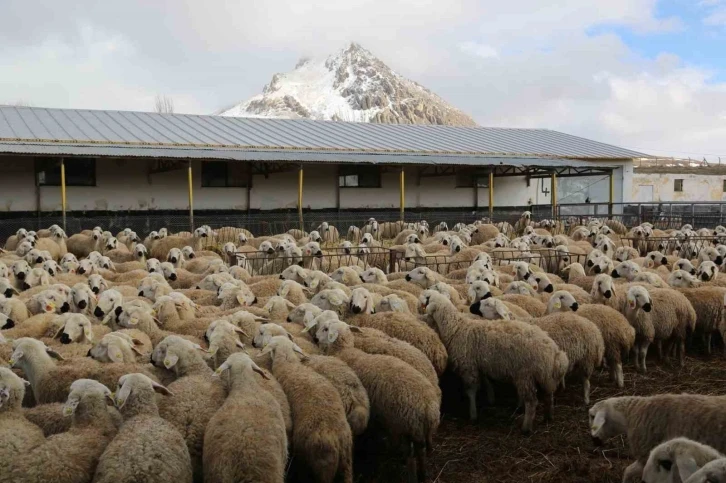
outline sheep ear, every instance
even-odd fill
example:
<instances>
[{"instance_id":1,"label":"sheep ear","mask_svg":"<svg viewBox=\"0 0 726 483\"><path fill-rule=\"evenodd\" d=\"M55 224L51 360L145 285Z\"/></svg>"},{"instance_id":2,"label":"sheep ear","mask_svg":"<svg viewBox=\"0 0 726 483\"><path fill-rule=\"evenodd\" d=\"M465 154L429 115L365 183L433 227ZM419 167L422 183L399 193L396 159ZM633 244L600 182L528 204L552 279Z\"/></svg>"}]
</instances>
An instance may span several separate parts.
<instances>
[{"instance_id":1,"label":"sheep ear","mask_svg":"<svg viewBox=\"0 0 726 483\"><path fill-rule=\"evenodd\" d=\"M495 304L497 313L503 320L507 320L510 319L510 315L508 311L504 305L502 304Z\"/></svg>"},{"instance_id":2,"label":"sheep ear","mask_svg":"<svg viewBox=\"0 0 726 483\"><path fill-rule=\"evenodd\" d=\"M258 373L259 375L265 379L270 380L270 378L258 365L253 362L252 362L251 366L253 370L254 371Z\"/></svg>"},{"instance_id":3,"label":"sheep ear","mask_svg":"<svg viewBox=\"0 0 726 483\"><path fill-rule=\"evenodd\" d=\"M143 346L144 344L140 339L136 338L132 338L131 340L133 344L139 346Z\"/></svg>"},{"instance_id":4,"label":"sheep ear","mask_svg":"<svg viewBox=\"0 0 726 483\"><path fill-rule=\"evenodd\" d=\"M120 363L124 362L123 353L115 342L111 342L107 347L108 351L108 356L111 361L115 363Z\"/></svg>"},{"instance_id":5,"label":"sheep ear","mask_svg":"<svg viewBox=\"0 0 726 483\"><path fill-rule=\"evenodd\" d=\"M351 332L358 333L362 333L362 329L357 326L351 326L353 325L349 326Z\"/></svg>"},{"instance_id":6,"label":"sheep ear","mask_svg":"<svg viewBox=\"0 0 726 483\"><path fill-rule=\"evenodd\" d=\"M245 345L241 341L237 340L235 341L235 345L241 349L245 350Z\"/></svg>"},{"instance_id":7,"label":"sheep ear","mask_svg":"<svg viewBox=\"0 0 726 483\"><path fill-rule=\"evenodd\" d=\"M49 356L56 359L61 361L65 360L64 357L57 352L53 349L49 347L46 347L46 351Z\"/></svg>"},{"instance_id":8,"label":"sheep ear","mask_svg":"<svg viewBox=\"0 0 726 483\"><path fill-rule=\"evenodd\" d=\"M175 354L173 352L167 351L167 354L163 362L166 369L170 369L175 365L176 365L179 359L179 357Z\"/></svg>"},{"instance_id":9,"label":"sheep ear","mask_svg":"<svg viewBox=\"0 0 726 483\"><path fill-rule=\"evenodd\" d=\"M234 331L245 336L245 337L249 337L247 333L245 331L240 328L235 326L234 329Z\"/></svg>"},{"instance_id":10,"label":"sheep ear","mask_svg":"<svg viewBox=\"0 0 726 483\"><path fill-rule=\"evenodd\" d=\"M692 474L699 470L699 468L696 462L692 456L688 455L682 455L678 454L680 455L676 455L675 462L679 472L680 480L685 482L689 479Z\"/></svg>"},{"instance_id":11,"label":"sheep ear","mask_svg":"<svg viewBox=\"0 0 726 483\"><path fill-rule=\"evenodd\" d=\"M174 393L164 386L153 381L152 382L152 387L154 391L160 394L167 396L172 396L175 394Z\"/></svg>"},{"instance_id":12,"label":"sheep ear","mask_svg":"<svg viewBox=\"0 0 726 483\"><path fill-rule=\"evenodd\" d=\"M291 310L292 310L297 307L294 304L288 300L286 300L286 306Z\"/></svg>"},{"instance_id":13,"label":"sheep ear","mask_svg":"<svg viewBox=\"0 0 726 483\"><path fill-rule=\"evenodd\" d=\"M53 337L53 339L57 339L60 338L63 333L65 326L65 324L62 324Z\"/></svg>"},{"instance_id":14,"label":"sheep ear","mask_svg":"<svg viewBox=\"0 0 726 483\"><path fill-rule=\"evenodd\" d=\"M425 273L425 278L430 281L434 281L434 278L433 271L431 271L427 270Z\"/></svg>"},{"instance_id":15,"label":"sheep ear","mask_svg":"<svg viewBox=\"0 0 726 483\"><path fill-rule=\"evenodd\" d=\"M89 323L89 325L84 325L84 335L86 339L90 342L93 342L93 333L92 328Z\"/></svg>"},{"instance_id":16,"label":"sheep ear","mask_svg":"<svg viewBox=\"0 0 726 483\"><path fill-rule=\"evenodd\" d=\"M337 340L338 336L339 335L337 330L335 331L328 331L328 343L332 343L336 341L334 340Z\"/></svg>"}]
</instances>

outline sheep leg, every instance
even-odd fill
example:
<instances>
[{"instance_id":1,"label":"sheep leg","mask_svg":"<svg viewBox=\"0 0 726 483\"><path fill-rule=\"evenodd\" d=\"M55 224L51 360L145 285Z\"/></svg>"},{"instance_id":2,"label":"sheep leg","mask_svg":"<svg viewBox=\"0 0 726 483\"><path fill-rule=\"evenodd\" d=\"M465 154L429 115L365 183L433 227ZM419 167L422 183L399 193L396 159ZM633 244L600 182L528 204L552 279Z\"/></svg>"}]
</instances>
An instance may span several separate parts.
<instances>
[{"instance_id":1,"label":"sheep leg","mask_svg":"<svg viewBox=\"0 0 726 483\"><path fill-rule=\"evenodd\" d=\"M685 340L681 339L674 344L676 344L677 354L680 366L680 367L684 367L685 363Z\"/></svg>"},{"instance_id":2,"label":"sheep leg","mask_svg":"<svg viewBox=\"0 0 726 483\"><path fill-rule=\"evenodd\" d=\"M409 453L407 459L407 477L408 483L418 483L418 479L416 473L416 463L414 445L412 441L409 445Z\"/></svg>"},{"instance_id":3,"label":"sheep leg","mask_svg":"<svg viewBox=\"0 0 726 483\"><path fill-rule=\"evenodd\" d=\"M537 401L536 396L533 401L531 397L527 397L525 400L525 414L522 429L523 434L529 434L532 432L534 417L535 419Z\"/></svg>"},{"instance_id":4,"label":"sheep leg","mask_svg":"<svg viewBox=\"0 0 726 483\"><path fill-rule=\"evenodd\" d=\"M711 350L712 332L711 334L710 332L704 335L705 340L706 354L710 356L711 354Z\"/></svg>"},{"instance_id":5,"label":"sheep leg","mask_svg":"<svg viewBox=\"0 0 726 483\"><path fill-rule=\"evenodd\" d=\"M637 461L627 467L624 472L623 477L623 483L634 482L638 482L642 480L642 474L644 467L643 462Z\"/></svg>"},{"instance_id":6,"label":"sheep leg","mask_svg":"<svg viewBox=\"0 0 726 483\"><path fill-rule=\"evenodd\" d=\"M494 389L492 384L490 380L486 377L485 376L484 381L487 397L487 402L490 406L495 404L495 400Z\"/></svg>"},{"instance_id":7,"label":"sheep leg","mask_svg":"<svg viewBox=\"0 0 726 483\"><path fill-rule=\"evenodd\" d=\"M553 421L554 417L554 393L545 394L544 401L544 408L545 412L544 417L545 421L548 422Z\"/></svg>"},{"instance_id":8,"label":"sheep leg","mask_svg":"<svg viewBox=\"0 0 726 483\"><path fill-rule=\"evenodd\" d=\"M469 416L471 421L476 421L478 417L477 412L476 397L479 387L478 380L477 382L473 382L467 385L466 390L466 394L469 400Z\"/></svg>"},{"instance_id":9,"label":"sheep leg","mask_svg":"<svg viewBox=\"0 0 726 483\"><path fill-rule=\"evenodd\" d=\"M418 443L414 443L414 449L416 457L417 465L417 472L418 482L421 483L426 480L426 459L425 444Z\"/></svg>"},{"instance_id":10,"label":"sheep leg","mask_svg":"<svg viewBox=\"0 0 726 483\"><path fill-rule=\"evenodd\" d=\"M622 363L618 362L617 364L616 362L615 373L615 381L617 385L620 389L624 387L624 379Z\"/></svg>"},{"instance_id":11,"label":"sheep leg","mask_svg":"<svg viewBox=\"0 0 726 483\"><path fill-rule=\"evenodd\" d=\"M656 343L656 354L658 362L662 362L663 360L663 347L662 340L657 340Z\"/></svg>"},{"instance_id":12,"label":"sheep leg","mask_svg":"<svg viewBox=\"0 0 726 483\"><path fill-rule=\"evenodd\" d=\"M583 377L583 383L584 401L586 405L589 405L590 401L590 384L589 375L587 375Z\"/></svg>"}]
</instances>

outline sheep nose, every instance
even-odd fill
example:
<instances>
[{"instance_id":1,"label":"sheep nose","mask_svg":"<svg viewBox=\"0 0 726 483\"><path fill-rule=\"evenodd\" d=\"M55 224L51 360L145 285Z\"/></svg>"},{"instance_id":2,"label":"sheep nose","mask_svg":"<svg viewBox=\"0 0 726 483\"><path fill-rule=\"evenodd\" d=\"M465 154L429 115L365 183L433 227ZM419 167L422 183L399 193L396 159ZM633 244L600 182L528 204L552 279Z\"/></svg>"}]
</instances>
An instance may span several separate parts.
<instances>
[{"instance_id":1,"label":"sheep nose","mask_svg":"<svg viewBox=\"0 0 726 483\"><path fill-rule=\"evenodd\" d=\"M86 355L86 357L92 357L91 349L89 349Z\"/></svg>"},{"instance_id":2,"label":"sheep nose","mask_svg":"<svg viewBox=\"0 0 726 483\"><path fill-rule=\"evenodd\" d=\"M24 280L26 276L25 272L21 272L16 275L16 277L20 280Z\"/></svg>"},{"instance_id":3,"label":"sheep nose","mask_svg":"<svg viewBox=\"0 0 726 483\"><path fill-rule=\"evenodd\" d=\"M592 260L588 260L587 262L587 266L590 267L591 267L595 264L594 263Z\"/></svg>"},{"instance_id":4,"label":"sheep nose","mask_svg":"<svg viewBox=\"0 0 726 483\"><path fill-rule=\"evenodd\" d=\"M96 307L96 308L94 311L94 315L99 318L104 316L104 314L103 310L100 309L100 307Z\"/></svg>"},{"instance_id":5,"label":"sheep nose","mask_svg":"<svg viewBox=\"0 0 726 483\"><path fill-rule=\"evenodd\" d=\"M455 250L456 252L460 252L461 251L461 247L457 246Z\"/></svg>"},{"instance_id":6,"label":"sheep nose","mask_svg":"<svg viewBox=\"0 0 726 483\"><path fill-rule=\"evenodd\" d=\"M705 273L704 272L701 276L701 279L704 281L708 281L708 275Z\"/></svg>"},{"instance_id":7,"label":"sheep nose","mask_svg":"<svg viewBox=\"0 0 726 483\"><path fill-rule=\"evenodd\" d=\"M11 298L13 294L13 290L10 288L9 288L4 292L4 296L7 298Z\"/></svg>"},{"instance_id":8,"label":"sheep nose","mask_svg":"<svg viewBox=\"0 0 726 483\"><path fill-rule=\"evenodd\" d=\"M662 266L663 265L667 265L668 261L667 263L667 258L665 257L663 257L661 261Z\"/></svg>"},{"instance_id":9,"label":"sheep nose","mask_svg":"<svg viewBox=\"0 0 726 483\"><path fill-rule=\"evenodd\" d=\"M577 311L579 307L578 303L576 302L571 305L571 309L574 311Z\"/></svg>"},{"instance_id":10,"label":"sheep nose","mask_svg":"<svg viewBox=\"0 0 726 483\"><path fill-rule=\"evenodd\" d=\"M70 305L68 302L64 302L62 306L61 307L61 313L67 313L70 309Z\"/></svg>"},{"instance_id":11,"label":"sheep nose","mask_svg":"<svg viewBox=\"0 0 726 483\"><path fill-rule=\"evenodd\" d=\"M609 299L610 297L611 299L612 293L610 290L606 290L604 294L605 298Z\"/></svg>"},{"instance_id":12,"label":"sheep nose","mask_svg":"<svg viewBox=\"0 0 726 483\"><path fill-rule=\"evenodd\" d=\"M323 256L323 255L322 251L319 251L314 255L318 258L322 258Z\"/></svg>"},{"instance_id":13,"label":"sheep nose","mask_svg":"<svg viewBox=\"0 0 726 483\"><path fill-rule=\"evenodd\" d=\"M24 282L22 285L23 290L27 290L31 288L31 287L28 283Z\"/></svg>"},{"instance_id":14,"label":"sheep nose","mask_svg":"<svg viewBox=\"0 0 726 483\"><path fill-rule=\"evenodd\" d=\"M525 279L523 280L528 280L530 276L530 273L528 272L526 273L525 274L523 278Z\"/></svg>"},{"instance_id":15,"label":"sheep nose","mask_svg":"<svg viewBox=\"0 0 726 483\"><path fill-rule=\"evenodd\" d=\"M361 282L365 283L365 279L361 276L359 276L359 277L361 281Z\"/></svg>"},{"instance_id":16,"label":"sheep nose","mask_svg":"<svg viewBox=\"0 0 726 483\"><path fill-rule=\"evenodd\" d=\"M91 289L94 294L98 294L100 290L99 287L95 287L91 288Z\"/></svg>"},{"instance_id":17,"label":"sheep nose","mask_svg":"<svg viewBox=\"0 0 726 483\"><path fill-rule=\"evenodd\" d=\"M177 262L177 258L176 257L172 257L170 260L171 263L175 263Z\"/></svg>"},{"instance_id":18,"label":"sheep nose","mask_svg":"<svg viewBox=\"0 0 726 483\"><path fill-rule=\"evenodd\" d=\"M272 254L274 253L274 249L273 248L269 248L267 251L268 254Z\"/></svg>"},{"instance_id":19,"label":"sheep nose","mask_svg":"<svg viewBox=\"0 0 726 483\"><path fill-rule=\"evenodd\" d=\"M148 271L150 273L154 273L155 271L155 269L153 268L149 268Z\"/></svg>"},{"instance_id":20,"label":"sheep nose","mask_svg":"<svg viewBox=\"0 0 726 483\"><path fill-rule=\"evenodd\" d=\"M258 300L256 296L255 297L253 301L252 300L252 305L256 304Z\"/></svg>"},{"instance_id":21,"label":"sheep nose","mask_svg":"<svg viewBox=\"0 0 726 483\"><path fill-rule=\"evenodd\" d=\"M619 275L616 269L614 269L611 274L612 278L619 278Z\"/></svg>"},{"instance_id":22,"label":"sheep nose","mask_svg":"<svg viewBox=\"0 0 726 483\"><path fill-rule=\"evenodd\" d=\"M70 344L72 341L68 334L64 333L63 333L60 338L60 342L63 344Z\"/></svg>"},{"instance_id":23,"label":"sheep nose","mask_svg":"<svg viewBox=\"0 0 726 483\"><path fill-rule=\"evenodd\" d=\"M718 256L715 261L715 262L717 265L721 265L723 262L723 258L722 256Z\"/></svg>"},{"instance_id":24,"label":"sheep nose","mask_svg":"<svg viewBox=\"0 0 726 483\"><path fill-rule=\"evenodd\" d=\"M405 280L407 281L411 281L411 279L410 275L406 275ZM410 261L409 259L408 261Z\"/></svg>"},{"instance_id":25,"label":"sheep nose","mask_svg":"<svg viewBox=\"0 0 726 483\"><path fill-rule=\"evenodd\" d=\"M480 304L476 302L470 306L470 313L477 315L482 316L482 314L480 308Z\"/></svg>"},{"instance_id":26,"label":"sheep nose","mask_svg":"<svg viewBox=\"0 0 726 483\"><path fill-rule=\"evenodd\" d=\"M352 251L348 248L346 248L345 251L346 254L350 254L351 252Z\"/></svg>"},{"instance_id":27,"label":"sheep nose","mask_svg":"<svg viewBox=\"0 0 726 483\"><path fill-rule=\"evenodd\" d=\"M195 258L195 254L191 253L193 254L190 254L186 257L190 259L191 259Z\"/></svg>"},{"instance_id":28,"label":"sheep nose","mask_svg":"<svg viewBox=\"0 0 726 483\"><path fill-rule=\"evenodd\" d=\"M10 329L16 326L13 320L11 319L7 319L5 325L6 326L2 328L5 329Z\"/></svg>"},{"instance_id":29,"label":"sheep nose","mask_svg":"<svg viewBox=\"0 0 726 483\"><path fill-rule=\"evenodd\" d=\"M288 323L292 322L292 320L290 316L287 316L286 320Z\"/></svg>"},{"instance_id":30,"label":"sheep nose","mask_svg":"<svg viewBox=\"0 0 726 483\"><path fill-rule=\"evenodd\" d=\"M279 277L279 279L284 280L284 276L281 274Z\"/></svg>"},{"instance_id":31,"label":"sheep nose","mask_svg":"<svg viewBox=\"0 0 726 483\"><path fill-rule=\"evenodd\" d=\"M145 291L141 290L138 292L138 296L142 297L144 296L144 292Z\"/></svg>"},{"instance_id":32,"label":"sheep nose","mask_svg":"<svg viewBox=\"0 0 726 483\"><path fill-rule=\"evenodd\" d=\"M483 295L482 300L487 299L492 297L492 293L491 292L487 292L487 293Z\"/></svg>"},{"instance_id":33,"label":"sheep nose","mask_svg":"<svg viewBox=\"0 0 726 483\"><path fill-rule=\"evenodd\" d=\"M551 243L547 243L547 247L551 248L553 247L553 243L549 242Z\"/></svg>"},{"instance_id":34,"label":"sheep nose","mask_svg":"<svg viewBox=\"0 0 726 483\"><path fill-rule=\"evenodd\" d=\"M601 273L602 270L600 266L595 266L593 270L594 272L598 274Z\"/></svg>"},{"instance_id":35,"label":"sheep nose","mask_svg":"<svg viewBox=\"0 0 726 483\"><path fill-rule=\"evenodd\" d=\"M38 257L37 259L36 257L36 263L43 263L44 261L42 257Z\"/></svg>"},{"instance_id":36,"label":"sheep nose","mask_svg":"<svg viewBox=\"0 0 726 483\"><path fill-rule=\"evenodd\" d=\"M544 291L548 293L552 293L554 290L554 288L552 284L550 284L545 287Z\"/></svg>"},{"instance_id":37,"label":"sheep nose","mask_svg":"<svg viewBox=\"0 0 726 483\"><path fill-rule=\"evenodd\" d=\"M651 303L647 303L643 305L643 310L646 312L650 312L652 308Z\"/></svg>"},{"instance_id":38,"label":"sheep nose","mask_svg":"<svg viewBox=\"0 0 726 483\"><path fill-rule=\"evenodd\" d=\"M442 243L444 245L448 245L448 241L447 240L443 240ZM499 247L498 243L497 245L496 243L496 247Z\"/></svg>"},{"instance_id":39,"label":"sheep nose","mask_svg":"<svg viewBox=\"0 0 726 483\"><path fill-rule=\"evenodd\" d=\"M358 305L353 305L351 308L353 313L357 314L361 313L362 310L361 307L357 306Z\"/></svg>"},{"instance_id":40,"label":"sheep nose","mask_svg":"<svg viewBox=\"0 0 726 483\"><path fill-rule=\"evenodd\" d=\"M77 303L79 304L77 304L80 309L85 309L87 305L87 302L84 300L82 300Z\"/></svg>"},{"instance_id":41,"label":"sheep nose","mask_svg":"<svg viewBox=\"0 0 726 483\"><path fill-rule=\"evenodd\" d=\"M693 269L689 272L693 275L695 275L696 271L697 270Z\"/></svg>"},{"instance_id":42,"label":"sheep nose","mask_svg":"<svg viewBox=\"0 0 726 483\"><path fill-rule=\"evenodd\" d=\"M176 281L177 279L177 275L175 273L171 273L173 274L170 274L169 279L172 281Z\"/></svg>"}]
</instances>

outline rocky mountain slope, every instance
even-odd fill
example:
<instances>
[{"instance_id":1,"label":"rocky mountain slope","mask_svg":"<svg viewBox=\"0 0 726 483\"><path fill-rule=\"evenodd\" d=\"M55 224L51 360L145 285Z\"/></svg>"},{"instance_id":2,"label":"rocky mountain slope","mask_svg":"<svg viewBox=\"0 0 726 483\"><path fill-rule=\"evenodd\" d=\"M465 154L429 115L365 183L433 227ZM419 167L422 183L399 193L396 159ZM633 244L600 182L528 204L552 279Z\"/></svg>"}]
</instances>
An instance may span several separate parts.
<instances>
[{"instance_id":1,"label":"rocky mountain slope","mask_svg":"<svg viewBox=\"0 0 726 483\"><path fill-rule=\"evenodd\" d=\"M325 60L301 59L292 72L274 75L270 83L264 87L263 93L217 113L224 116L296 118L386 123L403 123L475 126L473 119L424 87L398 74L367 50L354 42Z\"/></svg>"}]
</instances>

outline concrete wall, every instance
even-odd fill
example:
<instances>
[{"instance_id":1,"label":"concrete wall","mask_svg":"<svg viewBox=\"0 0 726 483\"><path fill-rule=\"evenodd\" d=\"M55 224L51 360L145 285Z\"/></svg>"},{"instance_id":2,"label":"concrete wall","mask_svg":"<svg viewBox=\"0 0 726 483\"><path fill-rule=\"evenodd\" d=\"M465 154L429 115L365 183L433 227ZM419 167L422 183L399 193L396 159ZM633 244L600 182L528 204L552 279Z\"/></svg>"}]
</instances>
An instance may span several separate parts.
<instances>
[{"instance_id":1,"label":"concrete wall","mask_svg":"<svg viewBox=\"0 0 726 483\"><path fill-rule=\"evenodd\" d=\"M723 190L723 183L726 178L726 173L700 174L686 173L636 172L633 177L631 201L636 202L696 202L700 201L715 202L726 201L726 194ZM674 192L675 179L683 179L683 192Z\"/></svg>"},{"instance_id":2,"label":"concrete wall","mask_svg":"<svg viewBox=\"0 0 726 483\"><path fill-rule=\"evenodd\" d=\"M96 171L97 187L67 187L68 211L104 210L184 210L188 208L187 171L183 169L152 175L148 174L151 161L127 159L104 159L98 161ZM38 194L42 211L59 211L61 207L60 187L35 187L33 157L0 157L2 172L0 179L0 211L36 211ZM477 205L481 208L488 206L488 189L457 188L455 176L418 178L416 168L405 169L406 206L410 208L469 208ZM251 210L295 209L297 205L298 172L290 172L253 176L253 187L250 194ZM547 204L551 202L551 183L549 179L531 179L528 187L524 177L495 177L494 206L519 206L529 204ZM399 208L399 173L394 170L382 173L381 188L340 188L340 209L366 208L379 209ZM303 207L313 209L336 208L337 167L333 165L305 165ZM195 161L193 165L194 193L194 209L199 210L247 210L247 188L201 188L201 162ZM558 183L560 200L572 193L581 193L582 178L561 178ZM607 179L587 188L593 202L607 201ZM622 200L623 173L621 168L616 175L616 201ZM580 202L585 200L573 198L564 202Z\"/></svg>"}]
</instances>

